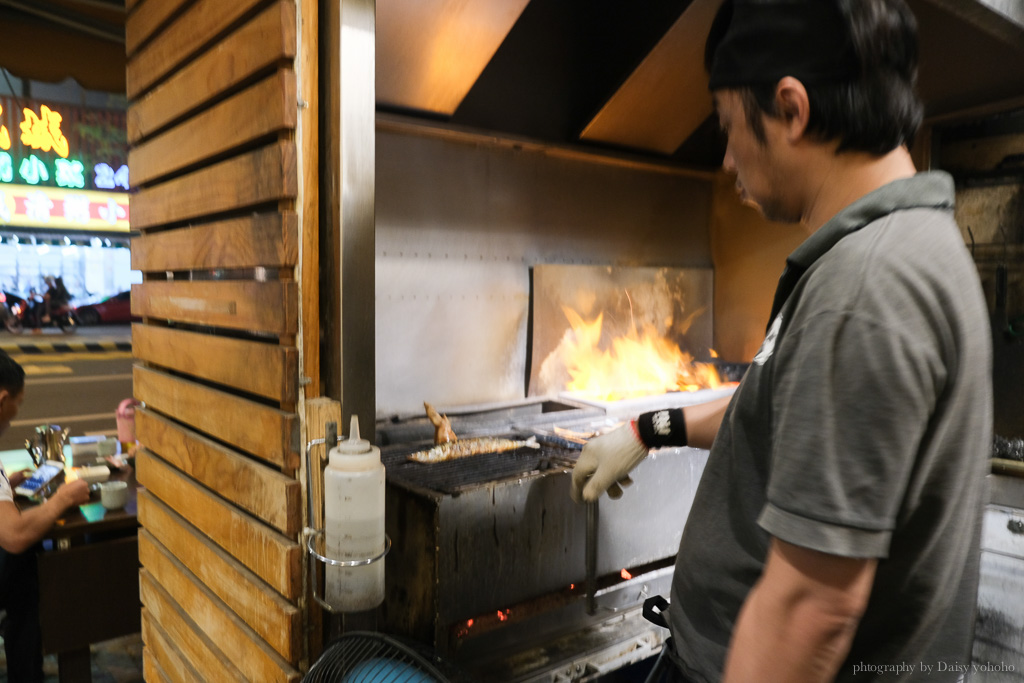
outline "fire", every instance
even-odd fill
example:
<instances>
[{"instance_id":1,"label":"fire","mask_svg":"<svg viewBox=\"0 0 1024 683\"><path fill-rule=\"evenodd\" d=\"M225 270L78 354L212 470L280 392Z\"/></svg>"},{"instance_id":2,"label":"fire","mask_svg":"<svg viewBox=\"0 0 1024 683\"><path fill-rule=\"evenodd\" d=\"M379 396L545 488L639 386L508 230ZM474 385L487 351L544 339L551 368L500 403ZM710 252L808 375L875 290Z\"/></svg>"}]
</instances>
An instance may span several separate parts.
<instances>
[{"instance_id":1,"label":"fire","mask_svg":"<svg viewBox=\"0 0 1024 683\"><path fill-rule=\"evenodd\" d=\"M632 578L632 574L631 573L626 570L628 569L623 568L620 572L620 576L624 579L628 580Z\"/></svg>"},{"instance_id":2,"label":"fire","mask_svg":"<svg viewBox=\"0 0 1024 683\"><path fill-rule=\"evenodd\" d=\"M508 610L503 611L505 612L499 611L497 613L497 617L500 622L505 622L508 618Z\"/></svg>"},{"instance_id":3,"label":"fire","mask_svg":"<svg viewBox=\"0 0 1024 683\"><path fill-rule=\"evenodd\" d=\"M694 361L691 355L680 350L678 346L662 336L650 325L640 332L634 326L627 334L611 340L611 349L601 348L600 344L603 321L603 312L591 321L585 320L571 308L562 307L571 324L558 350L570 379L565 389L598 399L608 401L675 391L691 391L718 387L723 383L713 365Z\"/></svg>"}]
</instances>

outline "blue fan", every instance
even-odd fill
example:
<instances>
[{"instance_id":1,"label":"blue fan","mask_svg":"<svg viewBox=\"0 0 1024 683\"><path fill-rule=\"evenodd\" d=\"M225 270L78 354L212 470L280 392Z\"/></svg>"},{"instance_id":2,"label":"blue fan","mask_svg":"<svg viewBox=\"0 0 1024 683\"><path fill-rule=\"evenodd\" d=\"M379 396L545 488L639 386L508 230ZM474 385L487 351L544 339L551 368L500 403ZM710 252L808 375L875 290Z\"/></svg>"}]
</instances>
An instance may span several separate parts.
<instances>
[{"instance_id":1,"label":"blue fan","mask_svg":"<svg viewBox=\"0 0 1024 683\"><path fill-rule=\"evenodd\" d=\"M342 683L437 683L437 679L421 670L418 666L400 661L380 658L372 658L361 663L354 667L342 678Z\"/></svg>"},{"instance_id":2,"label":"blue fan","mask_svg":"<svg viewBox=\"0 0 1024 683\"><path fill-rule=\"evenodd\" d=\"M451 665L426 648L414 643L406 642L390 636L369 632L353 632L343 636L328 646L303 679L305 683L458 683L466 679Z\"/></svg>"}]
</instances>

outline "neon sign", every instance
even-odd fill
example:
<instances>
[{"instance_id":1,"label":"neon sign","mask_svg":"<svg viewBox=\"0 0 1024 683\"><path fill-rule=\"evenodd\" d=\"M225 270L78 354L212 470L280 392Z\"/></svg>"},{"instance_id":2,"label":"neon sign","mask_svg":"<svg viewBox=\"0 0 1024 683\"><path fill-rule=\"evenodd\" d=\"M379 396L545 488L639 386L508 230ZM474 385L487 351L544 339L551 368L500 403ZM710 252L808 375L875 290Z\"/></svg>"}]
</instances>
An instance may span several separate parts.
<instances>
[{"instance_id":1,"label":"neon sign","mask_svg":"<svg viewBox=\"0 0 1024 683\"><path fill-rule=\"evenodd\" d=\"M85 190L68 190L27 185L5 185L0 188L0 225L10 224L26 227L62 228L80 230L129 232L129 195L118 192L101 192Z\"/></svg>"},{"instance_id":2,"label":"neon sign","mask_svg":"<svg viewBox=\"0 0 1024 683\"><path fill-rule=\"evenodd\" d=\"M5 125L0 124L0 150L9 150L11 146L11 141L9 131ZM0 104L0 114L3 114L3 108Z\"/></svg>"},{"instance_id":3,"label":"neon sign","mask_svg":"<svg viewBox=\"0 0 1024 683\"><path fill-rule=\"evenodd\" d=\"M127 191L129 188L129 182L128 178L129 170L127 165L122 165L115 171L108 163L99 163L94 166L95 177L94 182L95 187L105 189L113 189L116 187L121 187Z\"/></svg>"},{"instance_id":4,"label":"neon sign","mask_svg":"<svg viewBox=\"0 0 1024 683\"><path fill-rule=\"evenodd\" d=\"M21 102L6 96L0 96L0 185L14 183L26 185L74 190L126 191L131 190L128 165L123 163L127 150L124 129L124 113L120 111L93 109L65 105L54 108L36 101ZM109 215L116 217L119 211L110 208Z\"/></svg>"},{"instance_id":5,"label":"neon sign","mask_svg":"<svg viewBox=\"0 0 1024 683\"><path fill-rule=\"evenodd\" d=\"M82 189L85 185L84 168L82 162L76 160L58 159L55 162L55 181L59 187Z\"/></svg>"},{"instance_id":6,"label":"neon sign","mask_svg":"<svg viewBox=\"0 0 1024 683\"><path fill-rule=\"evenodd\" d=\"M23 159L19 167L19 174L23 180L31 185L36 185L41 181L49 181L49 174L44 163L33 154L27 158Z\"/></svg>"},{"instance_id":7,"label":"neon sign","mask_svg":"<svg viewBox=\"0 0 1024 683\"><path fill-rule=\"evenodd\" d=\"M39 117L29 108L23 108L24 118L20 125L22 131L21 142L31 148L46 152L52 150L62 157L67 158L70 152L68 140L61 131L60 126L63 119L62 115L46 106L41 104Z\"/></svg>"}]
</instances>

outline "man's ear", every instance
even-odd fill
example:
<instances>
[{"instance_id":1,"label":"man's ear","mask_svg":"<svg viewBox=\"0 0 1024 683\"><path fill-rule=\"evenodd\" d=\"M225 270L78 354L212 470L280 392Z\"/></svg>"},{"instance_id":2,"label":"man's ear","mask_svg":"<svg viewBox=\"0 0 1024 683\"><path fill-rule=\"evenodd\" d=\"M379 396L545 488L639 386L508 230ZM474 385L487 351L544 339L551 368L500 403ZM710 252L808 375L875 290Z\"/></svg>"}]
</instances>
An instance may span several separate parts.
<instances>
[{"instance_id":1,"label":"man's ear","mask_svg":"<svg viewBox=\"0 0 1024 683\"><path fill-rule=\"evenodd\" d=\"M805 87L798 79L788 76L783 78L778 82L775 93L777 112L787 129L787 137L789 141L795 143L804 137L809 119L809 98Z\"/></svg>"}]
</instances>

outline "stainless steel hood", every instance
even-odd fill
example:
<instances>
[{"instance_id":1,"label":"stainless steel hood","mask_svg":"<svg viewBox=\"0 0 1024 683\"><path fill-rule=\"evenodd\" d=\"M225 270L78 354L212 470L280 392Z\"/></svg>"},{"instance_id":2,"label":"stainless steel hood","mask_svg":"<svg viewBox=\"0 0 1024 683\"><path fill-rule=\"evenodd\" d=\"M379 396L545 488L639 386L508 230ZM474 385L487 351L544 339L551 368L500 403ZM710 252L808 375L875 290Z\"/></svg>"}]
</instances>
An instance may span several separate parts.
<instances>
[{"instance_id":1,"label":"stainless steel hood","mask_svg":"<svg viewBox=\"0 0 1024 683\"><path fill-rule=\"evenodd\" d=\"M556 144L626 151L703 169L719 165L723 149L710 119L711 109L702 62L704 35L721 0L676 0L623 3L613 0L377 0L378 110L408 114L461 127ZM907 0L919 20L921 36L920 90L930 117L1024 97L1024 0Z\"/></svg>"}]
</instances>

